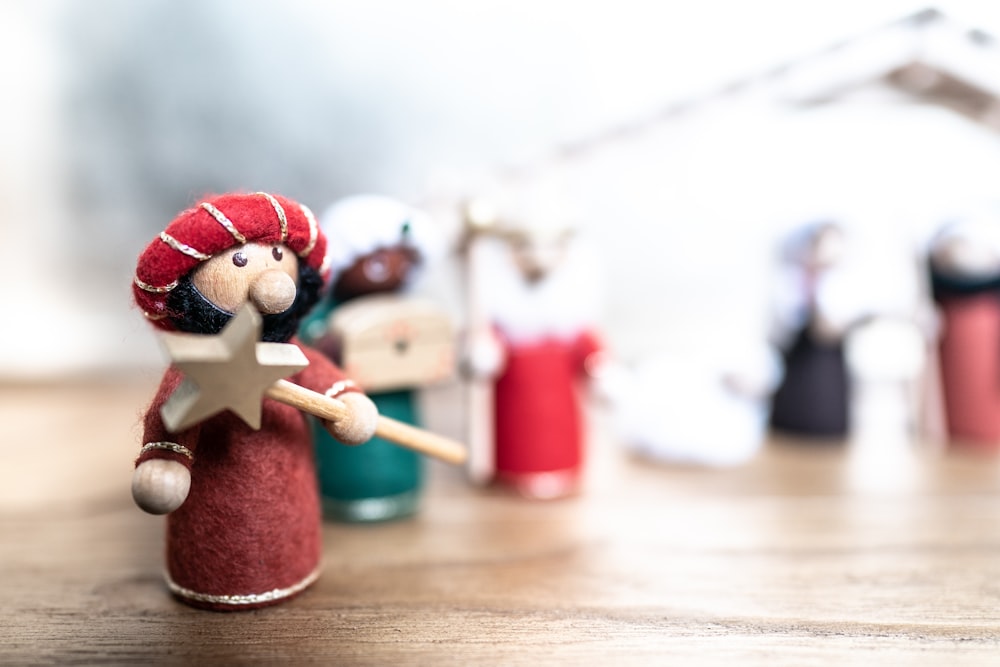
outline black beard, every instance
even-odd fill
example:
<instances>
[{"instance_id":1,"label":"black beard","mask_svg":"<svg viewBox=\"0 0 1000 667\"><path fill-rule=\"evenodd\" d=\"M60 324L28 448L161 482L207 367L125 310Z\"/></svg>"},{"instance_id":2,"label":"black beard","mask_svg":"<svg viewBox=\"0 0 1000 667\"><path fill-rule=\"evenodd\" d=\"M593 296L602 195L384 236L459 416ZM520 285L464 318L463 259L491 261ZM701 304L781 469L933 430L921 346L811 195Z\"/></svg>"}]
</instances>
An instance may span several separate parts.
<instances>
[{"instance_id":1,"label":"black beard","mask_svg":"<svg viewBox=\"0 0 1000 667\"><path fill-rule=\"evenodd\" d=\"M200 334L218 334L234 315L219 308L203 296L195 287L189 274L180 280L177 287L169 293L167 300L169 319L177 331ZM287 343L296 333L301 321L318 301L322 282L317 270L307 265L300 266L298 285L294 301L288 309L280 313L262 315L263 325L261 341Z\"/></svg>"}]
</instances>

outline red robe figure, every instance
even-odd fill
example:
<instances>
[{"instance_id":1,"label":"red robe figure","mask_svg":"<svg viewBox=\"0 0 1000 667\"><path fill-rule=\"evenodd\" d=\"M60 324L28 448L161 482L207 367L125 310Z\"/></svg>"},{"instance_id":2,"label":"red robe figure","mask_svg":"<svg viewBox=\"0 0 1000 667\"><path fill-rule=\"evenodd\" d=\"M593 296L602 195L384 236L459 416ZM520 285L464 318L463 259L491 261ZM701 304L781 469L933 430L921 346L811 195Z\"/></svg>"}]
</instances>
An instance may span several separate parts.
<instances>
[{"instance_id":1,"label":"red robe figure","mask_svg":"<svg viewBox=\"0 0 1000 667\"><path fill-rule=\"evenodd\" d=\"M941 229L932 241L929 259L933 297L940 310L942 322L939 352L942 391L949 437L955 442L1000 449L1000 217L978 217L950 224Z\"/></svg>"},{"instance_id":2,"label":"red robe figure","mask_svg":"<svg viewBox=\"0 0 1000 667\"><path fill-rule=\"evenodd\" d=\"M228 410L175 434L165 428L159 410L180 380L179 372L169 368L146 415L144 441L133 476L132 495L142 510L167 516L167 586L176 597L192 606L220 610L248 609L278 603L301 592L317 578L320 569L321 523L311 436L306 417L294 408L263 398L261 428L255 431ZM203 334L217 334L247 300L263 314L263 341L291 342L301 319L316 302L324 277L325 239L309 209L283 197L258 193L223 195L210 198L179 214L139 257L134 282L134 298L148 319L160 329ZM325 424L341 442L357 444L371 438L378 415L372 403L324 356L301 345L310 365L290 378L292 382L343 400L351 413L343 420Z\"/></svg>"},{"instance_id":3,"label":"red robe figure","mask_svg":"<svg viewBox=\"0 0 1000 667\"><path fill-rule=\"evenodd\" d=\"M582 381L599 371L602 347L594 327L600 296L594 277L595 262L558 210L500 217L488 230L479 230L475 288L479 309L492 325L492 335L470 341L469 363L475 373L495 378L493 411L494 431L493 479L527 497L545 499L570 495L578 489L584 462L585 430L578 391Z\"/></svg>"}]
</instances>

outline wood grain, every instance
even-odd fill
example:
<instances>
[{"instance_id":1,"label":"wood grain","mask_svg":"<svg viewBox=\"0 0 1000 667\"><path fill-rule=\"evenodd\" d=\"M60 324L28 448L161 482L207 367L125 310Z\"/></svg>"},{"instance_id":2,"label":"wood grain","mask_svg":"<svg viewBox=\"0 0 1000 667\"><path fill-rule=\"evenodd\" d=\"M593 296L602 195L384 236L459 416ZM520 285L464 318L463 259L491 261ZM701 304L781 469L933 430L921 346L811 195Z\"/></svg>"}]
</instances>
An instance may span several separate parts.
<instances>
[{"instance_id":1,"label":"wood grain","mask_svg":"<svg viewBox=\"0 0 1000 667\"><path fill-rule=\"evenodd\" d=\"M301 598L283 606L236 615L191 610L168 597L161 579L163 519L142 514L129 500L130 463L138 448L138 417L159 378L152 372L138 380L0 387L0 664L276 663L388 665L689 664L996 664L1000 657L1000 469L995 459L967 454L931 455L872 441L854 447L816 446L775 439L753 465L728 471L657 467L633 461L616 450L597 414L585 495L552 503L525 502L498 491L470 488L457 469L433 462L425 508L413 521L371 526L325 526L325 570L318 584ZM429 398L434 428L449 430L457 392L441 390Z\"/></svg>"}]
</instances>

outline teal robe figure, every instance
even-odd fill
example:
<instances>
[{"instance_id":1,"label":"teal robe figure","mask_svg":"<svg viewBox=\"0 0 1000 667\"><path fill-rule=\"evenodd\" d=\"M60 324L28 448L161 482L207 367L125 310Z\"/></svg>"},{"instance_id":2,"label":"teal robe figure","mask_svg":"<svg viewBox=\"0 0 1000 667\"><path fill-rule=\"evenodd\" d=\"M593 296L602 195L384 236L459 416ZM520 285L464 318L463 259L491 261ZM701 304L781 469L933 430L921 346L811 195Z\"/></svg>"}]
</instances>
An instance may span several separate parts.
<instances>
[{"instance_id":1,"label":"teal robe figure","mask_svg":"<svg viewBox=\"0 0 1000 667\"><path fill-rule=\"evenodd\" d=\"M331 290L299 329L302 340L329 356L351 366L344 372L364 387L381 415L418 426L419 419L415 391L421 384L399 376L420 353L409 338L415 328L406 321L405 299L399 298L422 265L436 252L438 245L432 222L422 213L386 197L363 195L339 200L322 215L321 225L329 240L327 257L331 270ZM418 511L424 478L423 456L377 437L361 446L345 446L335 441L317 424L314 431L320 490L325 518L351 522L377 522L409 516ZM363 366L343 358L344 342L331 327L347 311L374 305L389 332L401 331L381 347L379 362ZM386 376L391 376L390 387L384 389Z\"/></svg>"},{"instance_id":2,"label":"teal robe figure","mask_svg":"<svg viewBox=\"0 0 1000 667\"><path fill-rule=\"evenodd\" d=\"M314 419L313 430L323 511L325 518L351 522L372 522L404 517L414 514L418 510L423 482L423 455L376 437L361 446L346 446L333 439ZM407 423L419 424L414 389L368 393L381 415ZM316 309L302 327L302 340L327 354L331 346L326 335L327 321L336 305L327 303Z\"/></svg>"}]
</instances>

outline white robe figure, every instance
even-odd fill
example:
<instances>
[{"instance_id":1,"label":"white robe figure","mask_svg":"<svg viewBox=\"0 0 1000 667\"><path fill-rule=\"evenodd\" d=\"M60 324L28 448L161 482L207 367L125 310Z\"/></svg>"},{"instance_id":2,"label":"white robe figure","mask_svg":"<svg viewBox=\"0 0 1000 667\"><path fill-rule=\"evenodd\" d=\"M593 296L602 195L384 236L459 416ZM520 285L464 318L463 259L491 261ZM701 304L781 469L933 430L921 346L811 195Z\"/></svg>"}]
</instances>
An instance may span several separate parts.
<instances>
[{"instance_id":1,"label":"white robe figure","mask_svg":"<svg viewBox=\"0 0 1000 667\"><path fill-rule=\"evenodd\" d=\"M601 381L614 409L613 422L618 436L626 447L638 455L659 462L723 467L745 464L760 450L766 433L769 394L782 375L778 354L762 340L754 342L743 337L742 342L734 340L721 345L717 341L691 349L661 353L630 368L619 366L607 369Z\"/></svg>"}]
</instances>

